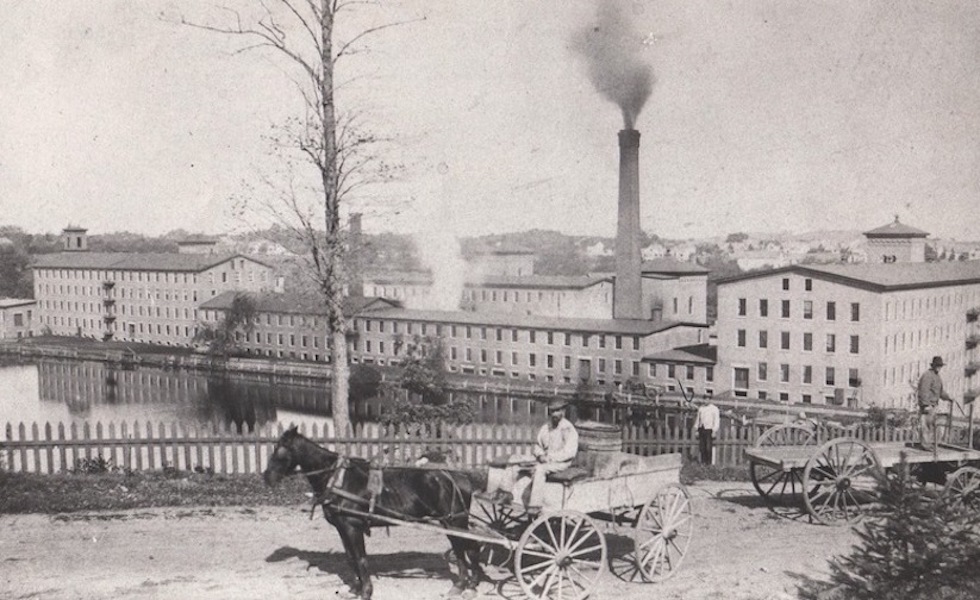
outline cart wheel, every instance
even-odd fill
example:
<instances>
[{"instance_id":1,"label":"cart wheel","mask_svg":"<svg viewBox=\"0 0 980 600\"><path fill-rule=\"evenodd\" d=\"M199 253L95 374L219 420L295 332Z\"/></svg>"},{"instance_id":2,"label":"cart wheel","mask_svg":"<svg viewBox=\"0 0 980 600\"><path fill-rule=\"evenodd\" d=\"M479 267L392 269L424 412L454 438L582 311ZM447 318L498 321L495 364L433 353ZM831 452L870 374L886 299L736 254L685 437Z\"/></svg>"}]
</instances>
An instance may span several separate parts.
<instances>
[{"instance_id":1,"label":"cart wheel","mask_svg":"<svg viewBox=\"0 0 980 600\"><path fill-rule=\"evenodd\" d=\"M857 521L862 517L863 506L875 500L878 479L882 474L879 460L872 449L865 443L852 438L838 438L827 442L818 448L807 462L803 476L806 492L803 498L808 512L819 524L840 525Z\"/></svg>"},{"instance_id":2,"label":"cart wheel","mask_svg":"<svg viewBox=\"0 0 980 600\"><path fill-rule=\"evenodd\" d=\"M470 523L479 527L485 527L510 539L516 540L527 526L528 520L523 509L491 502L474 500L470 512Z\"/></svg>"},{"instance_id":3,"label":"cart wheel","mask_svg":"<svg viewBox=\"0 0 980 600\"><path fill-rule=\"evenodd\" d=\"M755 489L771 505L799 507L799 496L804 490L801 471L797 469L786 471L761 463L750 462L750 476ZM812 428L793 424L775 426L765 431L755 443L755 447L786 446L814 446L816 442L816 434Z\"/></svg>"},{"instance_id":4,"label":"cart wheel","mask_svg":"<svg viewBox=\"0 0 980 600\"><path fill-rule=\"evenodd\" d=\"M692 506L687 490L681 485L671 484L660 490L641 510L635 526L633 537L634 541L634 558L636 566L646 581L659 582L666 580L676 573L684 559L693 534L694 526Z\"/></svg>"},{"instance_id":5,"label":"cart wheel","mask_svg":"<svg viewBox=\"0 0 980 600\"><path fill-rule=\"evenodd\" d=\"M606 540L593 519L580 512L564 510L536 518L523 534L518 543L515 556L515 570L518 581L527 598L539 600L580 600L589 596L594 590L606 566Z\"/></svg>"},{"instance_id":6,"label":"cart wheel","mask_svg":"<svg viewBox=\"0 0 980 600\"><path fill-rule=\"evenodd\" d=\"M974 467L966 466L954 471L947 479L943 492L944 496L948 497L955 503L961 503L971 508L980 508L980 469Z\"/></svg>"}]
</instances>

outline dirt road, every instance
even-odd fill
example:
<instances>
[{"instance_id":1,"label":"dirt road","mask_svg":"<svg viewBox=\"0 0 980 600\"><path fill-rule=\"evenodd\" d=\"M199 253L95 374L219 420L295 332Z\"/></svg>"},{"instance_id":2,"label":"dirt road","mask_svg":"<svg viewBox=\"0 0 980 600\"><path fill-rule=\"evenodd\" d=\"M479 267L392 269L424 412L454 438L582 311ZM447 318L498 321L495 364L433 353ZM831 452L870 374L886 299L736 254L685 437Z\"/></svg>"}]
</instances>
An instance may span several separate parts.
<instances>
[{"instance_id":1,"label":"dirt road","mask_svg":"<svg viewBox=\"0 0 980 600\"><path fill-rule=\"evenodd\" d=\"M20 599L184 598L213 600L347 598L344 580L349 573L337 535L320 516L311 521L303 508L152 510L55 516L0 516L0 597ZM778 600L796 597L797 584L808 578L825 578L828 556L846 552L856 537L847 529L812 525L775 515L762 505L749 483L705 483L689 487L695 502L696 536L677 576L662 584L627 583L608 572L594 596L597 600L692 599ZM442 536L403 529L376 530L368 542L376 600L436 599L450 588L449 572L442 556L449 542ZM520 588L511 580L498 585L485 584L480 587L480 598L521 599Z\"/></svg>"}]
</instances>

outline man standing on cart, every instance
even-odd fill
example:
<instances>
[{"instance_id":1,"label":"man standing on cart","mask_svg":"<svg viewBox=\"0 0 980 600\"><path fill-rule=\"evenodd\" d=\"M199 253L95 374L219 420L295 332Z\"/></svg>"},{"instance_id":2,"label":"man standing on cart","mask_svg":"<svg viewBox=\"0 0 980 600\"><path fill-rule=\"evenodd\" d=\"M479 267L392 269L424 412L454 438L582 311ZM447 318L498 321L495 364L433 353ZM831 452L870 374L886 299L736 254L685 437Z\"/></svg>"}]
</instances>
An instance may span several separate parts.
<instances>
[{"instance_id":1,"label":"man standing on cart","mask_svg":"<svg viewBox=\"0 0 980 600\"><path fill-rule=\"evenodd\" d=\"M542 502L543 490L547 474L557 472L569 468L578 450L578 433L573 424L565 418L567 402L561 399L552 399L548 405L549 420L539 430L531 456L519 455L511 457L504 480L492 499L499 502L523 501L528 512L540 511ZM530 493L525 494L530 485Z\"/></svg>"},{"instance_id":2,"label":"man standing on cart","mask_svg":"<svg viewBox=\"0 0 980 600\"><path fill-rule=\"evenodd\" d=\"M937 445L936 432L937 409L940 400L952 402L952 398L945 392L939 371L945 364L940 356L934 356L931 361L930 368L920 377L917 388L917 395L919 414L919 441L922 448L930 451L935 449Z\"/></svg>"}]
</instances>

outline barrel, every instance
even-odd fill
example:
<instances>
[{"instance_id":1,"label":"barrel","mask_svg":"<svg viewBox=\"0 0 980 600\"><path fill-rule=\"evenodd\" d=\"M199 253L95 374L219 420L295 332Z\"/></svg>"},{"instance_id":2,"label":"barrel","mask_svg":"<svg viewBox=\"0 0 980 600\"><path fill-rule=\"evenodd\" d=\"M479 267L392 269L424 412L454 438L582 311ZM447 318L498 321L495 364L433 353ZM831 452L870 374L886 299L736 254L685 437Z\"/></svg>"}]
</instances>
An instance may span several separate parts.
<instances>
[{"instance_id":1,"label":"barrel","mask_svg":"<svg viewBox=\"0 0 980 600\"><path fill-rule=\"evenodd\" d=\"M580 421L575 426L578 432L579 446L579 451L606 452L613 452L622 451L622 435L620 426L592 421Z\"/></svg>"}]
</instances>

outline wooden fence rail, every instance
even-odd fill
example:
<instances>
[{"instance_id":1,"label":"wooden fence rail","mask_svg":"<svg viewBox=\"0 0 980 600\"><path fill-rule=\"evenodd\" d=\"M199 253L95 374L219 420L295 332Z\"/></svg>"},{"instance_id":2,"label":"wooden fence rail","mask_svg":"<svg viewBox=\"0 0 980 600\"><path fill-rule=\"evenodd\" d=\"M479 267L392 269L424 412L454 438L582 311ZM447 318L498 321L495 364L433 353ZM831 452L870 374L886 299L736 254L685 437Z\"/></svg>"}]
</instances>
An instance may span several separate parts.
<instances>
[{"instance_id":1,"label":"wooden fence rail","mask_svg":"<svg viewBox=\"0 0 980 600\"><path fill-rule=\"evenodd\" d=\"M267 461L273 445L283 430L282 425L269 425L247 433L225 427L192 427L145 422L73 423L67 424L6 424L4 440L0 440L0 467L11 472L53 473L99 466L133 470L168 469L210 471L217 473L260 473ZM350 438L335 438L326 426L302 424L299 431L317 442L345 454L367 458L386 458L392 463L412 462L431 450L450 451L455 464L477 467L494 457L529 451L538 426L477 424L443 428L441 438L404 432L393 435L378 424L358 424ZM678 452L693 460L698 458L697 433L685 428L669 428L661 424L657 426L623 426L623 451L644 455ZM715 440L715 465L740 466L745 464L744 450L753 444L769 425L751 423L722 429ZM915 438L910 428L887 428L857 427L844 430L820 429L818 438L825 440L844 435L871 442L905 442Z\"/></svg>"}]
</instances>

